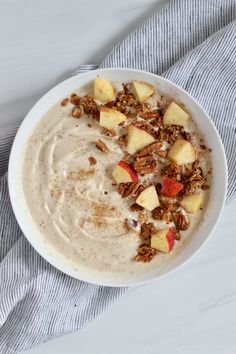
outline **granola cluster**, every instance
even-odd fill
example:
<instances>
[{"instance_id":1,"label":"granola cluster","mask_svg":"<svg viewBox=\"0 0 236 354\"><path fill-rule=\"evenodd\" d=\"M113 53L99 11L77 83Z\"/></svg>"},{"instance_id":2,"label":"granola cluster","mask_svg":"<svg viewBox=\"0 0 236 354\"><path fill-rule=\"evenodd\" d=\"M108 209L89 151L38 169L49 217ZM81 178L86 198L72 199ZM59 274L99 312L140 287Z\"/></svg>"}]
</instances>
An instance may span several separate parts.
<instances>
[{"instance_id":1,"label":"granola cluster","mask_svg":"<svg viewBox=\"0 0 236 354\"><path fill-rule=\"evenodd\" d=\"M150 262L158 252L170 252L175 241L179 241L181 237L181 232L187 230L190 226L190 218L188 213L194 212L200 208L200 194L209 188L198 158L198 148L193 142L193 135L186 130L187 123L189 116L182 107L174 102L166 102L162 97L155 100L154 95L155 89L150 85L146 83L135 82L123 84L123 89L116 94L110 83L105 82L107 92L102 92L103 86L99 87L98 96L85 95L81 97L74 93L69 98L65 98L61 103L62 107L68 106L69 101L73 106L71 113L72 117L79 118L84 114L101 123L101 113L107 112L116 117L117 124L101 125L101 133L107 141L113 139L124 154L118 168L126 170L125 180L118 176L114 168L113 177L117 185L117 192L130 203L130 211L136 214L136 219L130 218L124 220L128 230L140 230L139 234L141 242L135 260L139 262ZM163 231L155 226L158 221L166 222L169 244L163 246L159 233ZM95 146L102 154L109 154L109 149L104 140L99 139L95 142ZM91 155L89 159L90 166L95 165L98 161ZM206 153L210 151L203 143L199 148ZM138 91L139 85L144 86ZM185 147L181 153L181 146ZM130 179L126 180L129 174ZM151 100L147 99L152 96Z\"/></svg>"}]
</instances>

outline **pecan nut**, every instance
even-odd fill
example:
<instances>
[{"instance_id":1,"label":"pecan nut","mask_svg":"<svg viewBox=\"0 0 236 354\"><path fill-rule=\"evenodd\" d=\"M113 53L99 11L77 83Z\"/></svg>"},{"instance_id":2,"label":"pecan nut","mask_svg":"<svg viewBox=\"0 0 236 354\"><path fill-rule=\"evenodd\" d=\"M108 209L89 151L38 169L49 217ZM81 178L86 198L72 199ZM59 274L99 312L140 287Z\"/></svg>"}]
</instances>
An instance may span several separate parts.
<instances>
[{"instance_id":1,"label":"pecan nut","mask_svg":"<svg viewBox=\"0 0 236 354\"><path fill-rule=\"evenodd\" d=\"M163 143L159 141L157 141L145 147L140 151L135 154L135 157L143 157L149 155L151 155L156 152L162 147Z\"/></svg>"},{"instance_id":2,"label":"pecan nut","mask_svg":"<svg viewBox=\"0 0 236 354\"><path fill-rule=\"evenodd\" d=\"M97 162L96 158L92 156L91 156L88 158L90 165L95 165Z\"/></svg>"},{"instance_id":3,"label":"pecan nut","mask_svg":"<svg viewBox=\"0 0 236 354\"><path fill-rule=\"evenodd\" d=\"M70 101L73 105L78 106L79 106L80 102L80 98L77 94L73 93L72 95L71 93Z\"/></svg>"},{"instance_id":4,"label":"pecan nut","mask_svg":"<svg viewBox=\"0 0 236 354\"><path fill-rule=\"evenodd\" d=\"M171 203L166 203L162 202L160 207L155 208L152 212L152 216L154 220L157 220L172 221L172 214L175 209L176 211L177 206L175 204Z\"/></svg>"},{"instance_id":5,"label":"pecan nut","mask_svg":"<svg viewBox=\"0 0 236 354\"><path fill-rule=\"evenodd\" d=\"M135 258L136 261L140 262L144 262L146 263L151 261L157 253L157 250L153 248L152 248L146 244L142 244L138 249L138 254Z\"/></svg>"},{"instance_id":6,"label":"pecan nut","mask_svg":"<svg viewBox=\"0 0 236 354\"><path fill-rule=\"evenodd\" d=\"M81 111L79 107L74 107L72 110L72 116L75 118L80 118L81 114Z\"/></svg>"},{"instance_id":7,"label":"pecan nut","mask_svg":"<svg viewBox=\"0 0 236 354\"><path fill-rule=\"evenodd\" d=\"M112 129L109 129L103 128L102 133L103 134L108 137L115 137L116 136L116 132Z\"/></svg>"},{"instance_id":8,"label":"pecan nut","mask_svg":"<svg viewBox=\"0 0 236 354\"><path fill-rule=\"evenodd\" d=\"M154 224L152 223L143 223L141 226L141 237L145 240L150 240L151 237L154 231Z\"/></svg>"},{"instance_id":9,"label":"pecan nut","mask_svg":"<svg viewBox=\"0 0 236 354\"><path fill-rule=\"evenodd\" d=\"M159 118L160 114L160 111L156 109L153 109L151 105L147 103L143 103L142 105L141 103L137 110L137 112L140 116L146 120L157 118Z\"/></svg>"},{"instance_id":10,"label":"pecan nut","mask_svg":"<svg viewBox=\"0 0 236 354\"><path fill-rule=\"evenodd\" d=\"M176 125L169 125L165 130L164 137L167 142L171 144L172 144L176 141L180 134L181 128L180 126Z\"/></svg>"},{"instance_id":11,"label":"pecan nut","mask_svg":"<svg viewBox=\"0 0 236 354\"><path fill-rule=\"evenodd\" d=\"M103 141L99 139L96 143L96 145L97 149L98 149L104 153L108 153L109 151L108 147L107 146Z\"/></svg>"},{"instance_id":12,"label":"pecan nut","mask_svg":"<svg viewBox=\"0 0 236 354\"><path fill-rule=\"evenodd\" d=\"M119 184L118 191L119 194L124 198L129 196L130 197L135 197L139 195L144 189L145 188L141 185L140 185L138 181L134 182L124 183Z\"/></svg>"},{"instance_id":13,"label":"pecan nut","mask_svg":"<svg viewBox=\"0 0 236 354\"><path fill-rule=\"evenodd\" d=\"M135 96L131 93L126 93L123 91L119 91L116 96L115 107L121 112L125 114L127 114L130 110L132 108L137 109L135 108L139 106L139 104Z\"/></svg>"},{"instance_id":14,"label":"pecan nut","mask_svg":"<svg viewBox=\"0 0 236 354\"><path fill-rule=\"evenodd\" d=\"M136 203L134 203L130 206L130 210L133 211L142 211L144 208Z\"/></svg>"},{"instance_id":15,"label":"pecan nut","mask_svg":"<svg viewBox=\"0 0 236 354\"><path fill-rule=\"evenodd\" d=\"M182 211L179 211L173 215L173 220L175 224L175 226L178 231L183 230L187 230L189 228L190 224L189 218L188 218L187 214Z\"/></svg>"},{"instance_id":16,"label":"pecan nut","mask_svg":"<svg viewBox=\"0 0 236 354\"><path fill-rule=\"evenodd\" d=\"M99 119L99 108L94 99L92 96L87 95L80 99L80 106L83 107L84 113L91 116L96 119Z\"/></svg>"},{"instance_id":17,"label":"pecan nut","mask_svg":"<svg viewBox=\"0 0 236 354\"><path fill-rule=\"evenodd\" d=\"M127 134L125 134L121 136L118 138L118 144L122 146L126 146L127 144Z\"/></svg>"},{"instance_id":18,"label":"pecan nut","mask_svg":"<svg viewBox=\"0 0 236 354\"><path fill-rule=\"evenodd\" d=\"M143 175L151 173L157 172L157 164L155 158L152 156L145 156L141 157L138 157L135 161L133 165L134 170L140 174Z\"/></svg>"},{"instance_id":19,"label":"pecan nut","mask_svg":"<svg viewBox=\"0 0 236 354\"><path fill-rule=\"evenodd\" d=\"M164 176L171 178L176 178L179 173L179 167L178 165L174 163L171 163L163 167L163 169L161 171L161 175Z\"/></svg>"},{"instance_id":20,"label":"pecan nut","mask_svg":"<svg viewBox=\"0 0 236 354\"><path fill-rule=\"evenodd\" d=\"M196 160L193 165L191 173L183 179L184 188L181 192L182 195L189 195L194 193L197 189L202 188L206 181L206 179L203 175L201 168L199 166L199 162L200 161Z\"/></svg>"},{"instance_id":21,"label":"pecan nut","mask_svg":"<svg viewBox=\"0 0 236 354\"><path fill-rule=\"evenodd\" d=\"M69 99L67 98L63 99L61 102L61 106L63 106L64 107L65 105L66 107L69 101Z\"/></svg>"}]
</instances>

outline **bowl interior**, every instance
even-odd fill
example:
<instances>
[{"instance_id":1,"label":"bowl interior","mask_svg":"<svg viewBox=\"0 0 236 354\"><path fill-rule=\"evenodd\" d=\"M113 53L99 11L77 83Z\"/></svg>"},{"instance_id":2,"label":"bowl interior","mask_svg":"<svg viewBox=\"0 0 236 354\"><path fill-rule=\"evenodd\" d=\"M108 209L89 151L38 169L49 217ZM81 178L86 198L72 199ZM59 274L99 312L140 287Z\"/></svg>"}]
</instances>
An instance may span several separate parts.
<instances>
[{"instance_id":1,"label":"bowl interior","mask_svg":"<svg viewBox=\"0 0 236 354\"><path fill-rule=\"evenodd\" d=\"M78 279L102 285L119 286L132 285L142 283L158 278L165 275L181 266L194 255L208 238L212 232L219 218L224 205L227 183L227 168L224 150L218 133L210 118L200 105L188 94L183 90L169 81L156 75L137 70L116 68L114 69L102 69L82 74L71 78L61 83L52 89L39 100L26 116L16 136L10 156L8 177L10 197L14 213L21 229L28 240L38 253L54 266L65 273ZM207 215L194 235L178 255L169 262L166 266L146 274L133 274L127 279L126 275L119 274L115 279L107 274L94 270L88 272L82 265L79 271L74 269L73 265L54 249L49 245L46 247L24 201L22 182L22 166L23 156L26 144L35 127L42 117L52 106L63 98L68 94L79 87L83 86L92 80L98 75L111 80L125 81L140 80L148 82L157 87L162 92L173 97L183 103L187 108L207 142L208 146L212 149L212 167L213 183L211 189L210 199L208 204Z\"/></svg>"}]
</instances>

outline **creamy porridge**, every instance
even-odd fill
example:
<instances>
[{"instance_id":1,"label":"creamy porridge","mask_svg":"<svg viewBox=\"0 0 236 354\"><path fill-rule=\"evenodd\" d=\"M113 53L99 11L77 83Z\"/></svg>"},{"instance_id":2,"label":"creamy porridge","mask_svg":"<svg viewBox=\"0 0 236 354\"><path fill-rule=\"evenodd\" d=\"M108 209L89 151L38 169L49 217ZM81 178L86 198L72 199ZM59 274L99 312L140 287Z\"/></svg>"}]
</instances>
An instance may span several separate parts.
<instances>
[{"instance_id":1,"label":"creamy porridge","mask_svg":"<svg viewBox=\"0 0 236 354\"><path fill-rule=\"evenodd\" d=\"M130 273L150 270L163 265L179 252L205 216L211 179L210 153L186 109L172 99L164 97L155 89L146 83L134 82L122 86L122 83L111 83L99 78L95 83L94 94L95 98L91 96L91 88L80 89L51 108L41 120L27 144L23 166L23 186L25 199L33 219L46 243L50 243L79 269L79 265L111 273L124 272Z\"/></svg>"}]
</instances>

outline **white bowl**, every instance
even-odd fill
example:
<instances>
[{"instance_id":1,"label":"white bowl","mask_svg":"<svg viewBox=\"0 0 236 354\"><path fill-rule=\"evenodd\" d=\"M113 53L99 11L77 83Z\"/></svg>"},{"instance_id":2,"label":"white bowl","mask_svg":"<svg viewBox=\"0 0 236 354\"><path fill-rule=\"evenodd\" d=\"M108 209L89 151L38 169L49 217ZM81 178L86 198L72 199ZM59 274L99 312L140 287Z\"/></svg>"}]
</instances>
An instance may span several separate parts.
<instances>
[{"instance_id":1,"label":"white bowl","mask_svg":"<svg viewBox=\"0 0 236 354\"><path fill-rule=\"evenodd\" d=\"M147 282L164 276L180 267L194 255L203 245L212 233L220 217L224 204L227 186L227 165L223 146L218 133L213 123L208 115L200 105L185 91L171 82L163 78L153 74L138 70L115 68L113 69L102 69L78 75L64 81L52 89L39 100L30 111L25 118L20 127L14 141L10 157L8 178L10 197L14 213L21 229L25 236L38 253L51 264L63 272L71 276L81 280L102 285L111 286L122 286L133 285ZM148 82L159 88L161 92L172 96L184 104L197 124L200 131L206 138L207 144L212 150L213 184L211 187L210 199L208 205L207 216L198 229L195 234L178 255L169 262L166 266L146 274L132 274L127 280L127 275L118 275L112 278L95 270L91 273L81 267L80 271L74 269L72 265L65 261L64 257L48 245L46 249L39 231L36 226L25 203L22 185L22 164L25 147L35 127L42 117L52 106L74 90L84 85L94 79L98 75L111 80L128 81L139 80Z\"/></svg>"}]
</instances>

